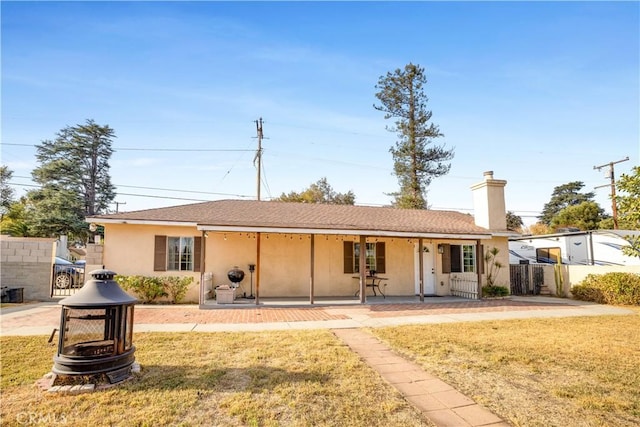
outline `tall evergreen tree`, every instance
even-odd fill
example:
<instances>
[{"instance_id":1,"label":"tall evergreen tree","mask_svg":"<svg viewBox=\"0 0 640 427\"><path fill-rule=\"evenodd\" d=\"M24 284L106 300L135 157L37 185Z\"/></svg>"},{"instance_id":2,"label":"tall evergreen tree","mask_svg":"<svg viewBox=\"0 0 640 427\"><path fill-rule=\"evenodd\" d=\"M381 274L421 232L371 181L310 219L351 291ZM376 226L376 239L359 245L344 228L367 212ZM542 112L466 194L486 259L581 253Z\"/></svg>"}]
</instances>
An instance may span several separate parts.
<instances>
[{"instance_id":1,"label":"tall evergreen tree","mask_svg":"<svg viewBox=\"0 0 640 427\"><path fill-rule=\"evenodd\" d=\"M545 225L550 226L554 217L560 213L564 209L570 206L574 206L579 205L584 202L594 202L595 193L591 192L585 193L580 193L580 190L584 187L584 183L580 181L574 181L555 187L549 202L544 205L541 215L537 218Z\"/></svg>"},{"instance_id":2,"label":"tall evergreen tree","mask_svg":"<svg viewBox=\"0 0 640 427\"><path fill-rule=\"evenodd\" d=\"M29 206L32 210L31 227L38 235L49 236L68 233L80 238L87 233L87 226L84 222L84 217L107 212L108 205L115 199L115 193L109 173L109 160L113 152L112 143L115 133L108 125L104 126L99 125L88 119L86 123L64 128L57 133L55 140L46 140L37 146L36 158L41 165L32 171L33 180L41 185L41 189L28 192Z\"/></svg>"},{"instance_id":3,"label":"tall evergreen tree","mask_svg":"<svg viewBox=\"0 0 640 427\"><path fill-rule=\"evenodd\" d=\"M83 201L83 214L89 216L106 212L109 205L116 197L109 173L109 161L113 152L112 143L115 133L108 125L100 126L92 120L87 120L85 124L62 129L53 141L47 140L38 145L36 157L41 165L32 172L34 180L44 187L51 186L71 191L80 195Z\"/></svg>"},{"instance_id":4,"label":"tall evergreen tree","mask_svg":"<svg viewBox=\"0 0 640 427\"><path fill-rule=\"evenodd\" d=\"M390 131L397 133L398 139L395 145L390 148L394 161L394 171L400 185L400 191L392 194L395 198L394 206L401 208L428 209L426 197L427 189L433 178L447 174L450 169L449 161L454 157L454 151L445 149L444 145L435 145L435 139L444 136L437 125L430 123L432 112L425 107L428 99L422 88L427 82L423 67L410 63L402 70L398 69L380 77L376 87L379 91L375 94L381 105L374 105L374 108L385 113L385 119L395 118L395 126L386 128Z\"/></svg>"}]
</instances>

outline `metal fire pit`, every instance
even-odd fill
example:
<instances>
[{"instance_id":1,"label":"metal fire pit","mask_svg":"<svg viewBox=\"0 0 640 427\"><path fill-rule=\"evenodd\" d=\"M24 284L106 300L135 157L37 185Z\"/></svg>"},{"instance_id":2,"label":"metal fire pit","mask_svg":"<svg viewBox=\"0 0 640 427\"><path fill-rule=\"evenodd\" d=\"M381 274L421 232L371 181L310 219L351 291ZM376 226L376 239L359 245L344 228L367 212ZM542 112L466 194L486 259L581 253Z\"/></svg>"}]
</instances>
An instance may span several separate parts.
<instances>
[{"instance_id":1,"label":"metal fire pit","mask_svg":"<svg viewBox=\"0 0 640 427\"><path fill-rule=\"evenodd\" d=\"M85 375L106 374L112 384L130 376L131 366L135 360L135 348L132 343L135 299L122 290L114 279L115 273L107 270L96 270L89 273L92 277L75 295L65 298L58 303L62 306L58 349L54 359L53 372L59 375Z\"/></svg>"}]
</instances>

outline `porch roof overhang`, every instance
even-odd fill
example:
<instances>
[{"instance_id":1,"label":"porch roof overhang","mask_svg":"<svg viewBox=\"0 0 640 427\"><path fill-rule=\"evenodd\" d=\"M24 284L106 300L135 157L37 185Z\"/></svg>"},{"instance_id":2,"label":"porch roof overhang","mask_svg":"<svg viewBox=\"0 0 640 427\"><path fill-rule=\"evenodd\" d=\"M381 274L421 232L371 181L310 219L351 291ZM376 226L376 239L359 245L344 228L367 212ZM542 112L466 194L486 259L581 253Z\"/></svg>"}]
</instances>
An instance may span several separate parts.
<instances>
[{"instance_id":1,"label":"porch roof overhang","mask_svg":"<svg viewBox=\"0 0 640 427\"><path fill-rule=\"evenodd\" d=\"M311 228L275 227L247 226L211 225L203 225L193 222L159 221L111 219L101 218L97 221L103 224L126 224L183 227L195 228L199 231L228 232L290 234L338 235L382 237L416 238L437 239L463 239L467 240L484 239L489 239L493 236L502 235L502 233L484 233L486 234L429 232L409 231L377 230L361 229ZM88 223L96 220L87 219Z\"/></svg>"},{"instance_id":2,"label":"porch roof overhang","mask_svg":"<svg viewBox=\"0 0 640 427\"><path fill-rule=\"evenodd\" d=\"M332 235L340 235L382 237L420 238L443 239L490 239L492 234L464 234L442 233L380 230L354 229L331 229L309 228L260 227L217 226L213 225L198 225L197 229L201 231L226 232L241 232L264 233L297 234Z\"/></svg>"}]
</instances>

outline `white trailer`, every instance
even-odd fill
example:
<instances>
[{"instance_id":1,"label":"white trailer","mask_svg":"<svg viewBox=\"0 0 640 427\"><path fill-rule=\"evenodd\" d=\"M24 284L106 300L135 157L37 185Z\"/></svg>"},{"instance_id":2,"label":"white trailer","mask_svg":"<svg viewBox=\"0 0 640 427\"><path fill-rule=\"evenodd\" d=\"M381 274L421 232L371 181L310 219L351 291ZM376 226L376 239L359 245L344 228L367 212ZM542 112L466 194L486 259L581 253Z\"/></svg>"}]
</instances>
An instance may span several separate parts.
<instances>
[{"instance_id":1,"label":"white trailer","mask_svg":"<svg viewBox=\"0 0 640 427\"><path fill-rule=\"evenodd\" d=\"M580 265L640 265L640 257L631 257L624 254L621 249L629 244L625 236L640 236L640 231L624 230L596 230L590 231L571 232L543 235L517 237L509 239L510 264L542 263Z\"/></svg>"}]
</instances>

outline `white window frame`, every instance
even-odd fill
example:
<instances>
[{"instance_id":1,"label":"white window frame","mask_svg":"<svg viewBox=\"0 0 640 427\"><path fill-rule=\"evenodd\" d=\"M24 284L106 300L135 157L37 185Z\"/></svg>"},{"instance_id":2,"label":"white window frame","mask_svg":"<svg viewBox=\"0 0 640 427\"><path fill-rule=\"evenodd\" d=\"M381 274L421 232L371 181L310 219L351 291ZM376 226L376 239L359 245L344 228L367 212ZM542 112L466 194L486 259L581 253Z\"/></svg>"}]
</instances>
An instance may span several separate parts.
<instances>
[{"instance_id":1,"label":"white window frame","mask_svg":"<svg viewBox=\"0 0 640 427\"><path fill-rule=\"evenodd\" d=\"M167 236L167 248L166 271L194 271L194 245L195 239L192 237ZM176 240L178 244L177 248L178 252L177 254L175 250L176 248L175 244Z\"/></svg>"}]
</instances>

